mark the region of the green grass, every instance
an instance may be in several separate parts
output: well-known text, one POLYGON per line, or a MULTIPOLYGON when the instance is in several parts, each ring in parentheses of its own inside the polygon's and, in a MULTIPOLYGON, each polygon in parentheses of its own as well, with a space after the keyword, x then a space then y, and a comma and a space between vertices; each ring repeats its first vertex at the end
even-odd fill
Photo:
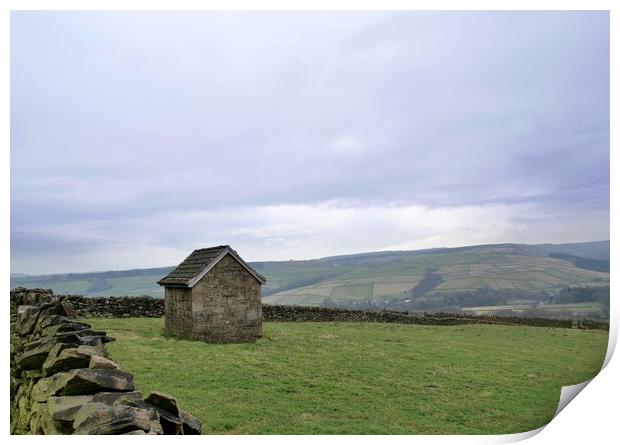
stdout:
POLYGON ((209 434, 484 434, 515 433, 537 428, 549 422, 557 407, 561 386, 574 384, 592 378, 602 365, 607 343, 607 332, 515 326, 474 325, 458 326, 427 326, 367 323, 263 323, 263 338, 253 344, 216 345, 173 338, 163 335, 163 319, 89 319, 95 328, 108 330, 118 340, 107 347, 124 369, 134 374, 138 388, 145 392, 156 389, 177 396, 181 405, 203 421, 203 432, 209 434))

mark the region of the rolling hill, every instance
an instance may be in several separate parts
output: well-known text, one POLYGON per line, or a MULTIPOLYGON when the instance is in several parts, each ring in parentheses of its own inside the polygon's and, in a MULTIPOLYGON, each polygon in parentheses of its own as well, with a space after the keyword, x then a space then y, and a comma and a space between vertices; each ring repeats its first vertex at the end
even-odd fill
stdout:
MULTIPOLYGON (((430 297, 434 295, 483 289, 532 291, 545 290, 552 292, 567 286, 601 286, 609 284, 609 273, 581 268, 590 265, 583 257, 575 255, 579 251, 574 244, 565 249, 560 245, 539 245, 533 246, 509 244, 401 252, 384 252, 327 258, 305 262, 274 263, 260 263, 255 265, 258 271, 270 278, 264 299, 265 303, 316 305, 324 302, 327 297, 336 305, 353 300, 403 298, 430 297), (558 258, 561 254, 569 257, 558 258)), ((592 252, 594 243, 584 243, 586 252, 592 252)), ((596 267, 600 268, 599 261, 609 261, 596 258, 596 267)))
MULTIPOLYGON (((431 299, 437 295, 480 290, 546 291, 553 292, 568 286, 605 286, 609 284, 609 241, 583 243, 526 245, 522 244, 501 244, 405 251, 376 252, 328 257, 314 260, 254 262, 252 266, 269 280, 263 289, 265 303, 277 304, 320 305, 326 302, 337 305, 358 301, 380 301, 392 299, 424 298, 431 299)), ((163 296, 163 289, 155 282, 170 271, 171 267, 74 274, 27 276, 20 274, 11 276, 11 286, 52 288, 56 293, 68 293, 90 295, 142 295, 163 296)))

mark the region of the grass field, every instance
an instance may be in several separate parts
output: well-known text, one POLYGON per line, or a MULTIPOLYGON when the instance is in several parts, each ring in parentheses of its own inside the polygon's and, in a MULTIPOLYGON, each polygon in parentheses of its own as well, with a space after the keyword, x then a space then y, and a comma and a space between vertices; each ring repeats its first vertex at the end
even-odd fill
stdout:
POLYGON ((557 408, 561 386, 574 384, 594 377, 603 363, 608 332, 496 325, 432 326, 362 323, 263 323, 263 338, 254 344, 215 345, 172 338, 163 334, 163 319, 89 319, 95 328, 108 330, 118 340, 108 346, 113 357, 126 370, 134 374, 138 388, 145 392, 156 389, 175 395, 182 406, 204 421, 203 432, 207 434, 481 434, 522 432, 540 427, 549 421, 557 408))

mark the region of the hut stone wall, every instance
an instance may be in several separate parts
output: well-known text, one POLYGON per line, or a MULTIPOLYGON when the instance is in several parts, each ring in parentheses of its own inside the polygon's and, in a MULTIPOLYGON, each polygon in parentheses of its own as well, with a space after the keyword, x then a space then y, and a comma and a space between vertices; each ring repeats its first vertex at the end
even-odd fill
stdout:
POLYGON ((220 260, 191 290, 193 314, 193 339, 221 343, 254 341, 261 336, 262 324, 261 284, 241 265, 229 254, 220 260))
POLYGON ((191 338, 193 330, 192 307, 191 289, 187 288, 165 287, 165 330, 170 334, 182 337, 191 338))

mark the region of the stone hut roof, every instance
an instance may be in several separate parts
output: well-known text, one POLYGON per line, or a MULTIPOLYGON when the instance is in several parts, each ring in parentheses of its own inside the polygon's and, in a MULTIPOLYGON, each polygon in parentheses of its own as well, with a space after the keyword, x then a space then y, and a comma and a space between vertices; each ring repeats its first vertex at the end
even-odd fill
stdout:
POLYGON ((224 257, 229 254, 263 285, 266 281, 265 277, 259 274, 240 257, 237 252, 227 245, 212 247, 194 250, 188 257, 165 277, 158 281, 158 284, 163 286, 184 287, 192 287, 218 263, 224 257))

